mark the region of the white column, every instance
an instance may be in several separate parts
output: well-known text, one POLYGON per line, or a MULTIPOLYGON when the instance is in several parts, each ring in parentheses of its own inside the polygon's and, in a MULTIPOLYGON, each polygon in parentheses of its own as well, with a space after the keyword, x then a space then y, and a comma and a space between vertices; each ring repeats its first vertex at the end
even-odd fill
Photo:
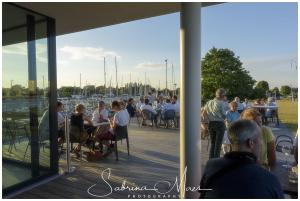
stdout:
MULTIPOLYGON (((200 137, 200 120, 201 98, 201 46, 200 42, 201 36, 200 30, 201 24, 201 3, 181 3, 180 30, 180 76, 181 76, 180 112, 180 180, 184 179, 185 169, 186 167, 186 183, 185 188, 192 187, 199 187, 201 176, 201 159, 200 148, 201 144, 200 137)), ((183 184, 180 193, 181 198, 199 198, 199 193, 197 192, 185 191, 183 184)))

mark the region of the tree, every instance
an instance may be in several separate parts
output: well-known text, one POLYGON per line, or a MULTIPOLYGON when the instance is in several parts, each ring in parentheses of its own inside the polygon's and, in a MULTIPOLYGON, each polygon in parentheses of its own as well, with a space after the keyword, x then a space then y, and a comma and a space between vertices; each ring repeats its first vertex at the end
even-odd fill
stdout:
POLYGON ((270 91, 269 90, 269 85, 267 81, 259 81, 256 85, 255 89, 256 88, 258 88, 264 90, 266 92, 270 91))
POLYGON ((255 86, 252 98, 262 98, 266 97, 266 93, 270 92, 269 91, 269 85, 267 81, 261 81, 257 82, 256 86, 255 86))
POLYGON ((211 48, 202 60, 202 97, 204 101, 213 98, 215 91, 219 88, 224 88, 229 99, 231 99, 236 96, 238 96, 241 98, 250 97, 253 93, 253 88, 255 81, 249 74, 249 72, 242 67, 242 63, 239 58, 235 56, 234 52, 228 49, 223 49, 211 48))
POLYGON ((289 86, 285 85, 286 86, 281 86, 280 93, 284 96, 290 95, 291 93, 291 88, 289 86))
POLYGON ((278 97, 280 96, 280 92, 278 88, 279 87, 274 87, 271 91, 273 96, 277 95, 275 96, 278 97))

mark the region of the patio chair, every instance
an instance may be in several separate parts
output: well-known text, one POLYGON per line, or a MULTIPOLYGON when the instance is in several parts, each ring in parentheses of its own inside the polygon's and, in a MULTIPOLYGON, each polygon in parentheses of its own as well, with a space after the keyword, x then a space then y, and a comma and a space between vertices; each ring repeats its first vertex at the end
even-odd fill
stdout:
POLYGON ((283 152, 282 148, 285 147, 287 147, 288 151, 289 149, 289 154, 293 154, 293 143, 289 140, 280 140, 282 141, 278 141, 275 148, 276 151, 279 152, 283 153, 283 152))
POLYGON ((275 144, 276 146, 278 142, 282 140, 289 141, 292 145, 293 143, 293 138, 291 136, 287 135, 279 135, 276 137, 275 144))
POLYGON ((15 150, 17 150, 16 147, 15 143, 16 141, 16 131, 15 126, 13 121, 7 121, 3 120, 2 123, 3 131, 2 131, 4 135, 3 136, 4 138, 8 138, 9 143, 8 152, 11 153, 13 148, 15 148, 15 150))
POLYGON ((115 136, 114 138, 115 139, 111 140, 115 142, 114 146, 115 150, 116 159, 118 162, 118 147, 117 142, 123 139, 126 139, 127 146, 127 150, 128 156, 130 155, 129 150, 129 144, 128 131, 127 126, 117 126, 115 129, 115 134, 114 132, 115 136))
POLYGON ((144 123, 145 125, 147 121, 147 120, 151 121, 152 129, 154 128, 154 120, 155 120, 154 116, 150 110, 143 110, 141 111, 142 117, 142 121, 140 121, 140 127, 142 127, 144 123))
POLYGON ((167 110, 163 113, 162 117, 163 117, 162 119, 165 123, 166 128, 170 127, 169 126, 170 121, 174 126, 175 128, 176 126, 176 114, 175 110, 167 110))

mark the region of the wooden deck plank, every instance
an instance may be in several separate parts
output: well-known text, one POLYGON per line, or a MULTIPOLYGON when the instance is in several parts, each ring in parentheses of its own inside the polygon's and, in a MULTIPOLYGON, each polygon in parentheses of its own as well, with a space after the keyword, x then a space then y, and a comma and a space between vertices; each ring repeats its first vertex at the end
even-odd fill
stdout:
MULTIPOLYGON (((174 181, 179 172, 179 130, 173 129, 154 129, 145 127, 141 129, 136 125, 132 123, 129 128, 130 150, 130 155, 128 158, 126 151, 126 145, 125 141, 118 144, 119 152, 119 161, 116 161, 114 154, 102 160, 95 162, 87 162, 83 157, 83 161, 79 161, 72 157, 72 166, 77 167, 74 173, 64 175, 60 178, 16 196, 16 198, 98 198, 88 194, 87 189, 92 185, 98 183, 93 192, 99 195, 109 192, 109 187, 100 177, 103 170, 111 167, 111 176, 109 181, 112 186, 121 186, 123 180, 127 180, 129 187, 147 185, 150 189, 158 180, 163 180, 174 181)), ((126 191, 114 192, 106 198, 128 198, 128 195, 139 194, 126 191)), ((65 157, 61 157, 60 163, 62 167, 66 167, 65 157)), ((167 189, 165 185, 161 189, 167 189)))

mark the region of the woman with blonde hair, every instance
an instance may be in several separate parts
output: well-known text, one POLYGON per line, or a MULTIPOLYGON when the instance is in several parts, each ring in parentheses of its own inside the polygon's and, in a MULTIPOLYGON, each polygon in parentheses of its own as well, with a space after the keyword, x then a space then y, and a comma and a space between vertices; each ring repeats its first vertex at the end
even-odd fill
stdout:
POLYGON ((241 119, 250 120, 254 120, 261 129, 262 133, 262 146, 260 164, 267 168, 272 168, 275 166, 276 162, 275 145, 275 141, 274 136, 271 129, 269 127, 265 126, 262 125, 262 116, 260 112, 252 108, 248 109, 246 109, 241 115, 241 119))

